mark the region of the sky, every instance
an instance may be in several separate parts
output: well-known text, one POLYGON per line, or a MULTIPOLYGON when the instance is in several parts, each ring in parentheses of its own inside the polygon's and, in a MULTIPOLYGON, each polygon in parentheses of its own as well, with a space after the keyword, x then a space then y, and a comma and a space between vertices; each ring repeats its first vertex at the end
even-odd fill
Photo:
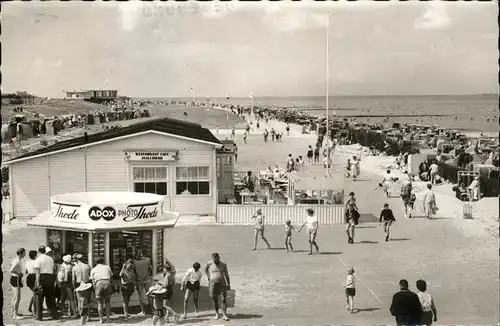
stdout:
POLYGON ((326 92, 327 68, 327 47, 329 54, 329 95, 446 95, 498 92, 498 7, 495 3, 391 2, 378 3, 370 1, 322 3, 303 2, 257 3, 143 3, 131 1, 127 3, 52 2, 41 5, 32 2, 2 3, 2 92, 25 91, 41 96, 64 97, 64 90, 87 89, 118 89, 121 95, 140 97, 242 97, 253 93, 255 97, 288 96, 323 96, 326 92))

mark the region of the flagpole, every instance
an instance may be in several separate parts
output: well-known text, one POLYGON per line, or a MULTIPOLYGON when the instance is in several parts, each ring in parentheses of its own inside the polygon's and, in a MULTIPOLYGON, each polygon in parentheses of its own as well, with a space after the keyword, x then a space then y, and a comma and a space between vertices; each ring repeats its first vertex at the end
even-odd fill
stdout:
POLYGON ((329 130, 329 29, 330 17, 330 13, 329 11, 327 16, 326 35, 326 127, 327 149, 327 175, 331 174, 330 173, 330 166, 329 161, 330 161, 329 130))
MULTIPOLYGON (((229 127, 229 112, 230 108, 229 103, 229 97, 226 93, 226 126, 228 137, 229 135, 230 132, 229 127)), ((227 137, 226 137, 227 140, 229 138, 227 137)))

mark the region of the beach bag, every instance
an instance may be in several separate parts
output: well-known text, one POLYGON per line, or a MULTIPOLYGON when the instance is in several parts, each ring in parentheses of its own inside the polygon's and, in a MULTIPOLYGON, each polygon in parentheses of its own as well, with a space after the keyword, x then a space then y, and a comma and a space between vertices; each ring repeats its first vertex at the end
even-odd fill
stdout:
POLYGON ((348 223, 351 218, 356 226, 357 225, 359 224, 359 219, 360 215, 358 211, 356 210, 351 211, 351 214, 349 213, 350 211, 348 210, 346 210, 345 217, 345 222, 348 223))
POLYGON ((355 225, 358 225, 359 223, 360 214, 359 213, 357 210, 354 210, 352 213, 352 217, 355 225))

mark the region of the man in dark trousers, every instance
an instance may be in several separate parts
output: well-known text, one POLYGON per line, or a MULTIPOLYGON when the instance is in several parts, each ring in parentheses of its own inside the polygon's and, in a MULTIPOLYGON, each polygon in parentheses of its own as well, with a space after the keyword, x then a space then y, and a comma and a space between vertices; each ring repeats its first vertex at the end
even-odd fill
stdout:
POLYGON ((396 321, 398 326, 414 326, 419 325, 421 314, 422 316, 422 308, 417 294, 409 290, 408 280, 403 279, 399 281, 400 291, 393 295, 392 303, 390 309, 391 314, 396 317, 396 321))
POLYGON ((37 302, 36 311, 37 313, 36 320, 42 320, 42 308, 43 302, 42 298, 44 298, 50 315, 54 320, 59 318, 58 317, 55 300, 55 292, 54 294, 56 276, 54 273, 54 259, 46 254, 46 248, 44 245, 40 245, 38 249, 39 254, 34 263, 34 267, 36 274, 35 288, 41 288, 42 292, 42 296, 37 302))

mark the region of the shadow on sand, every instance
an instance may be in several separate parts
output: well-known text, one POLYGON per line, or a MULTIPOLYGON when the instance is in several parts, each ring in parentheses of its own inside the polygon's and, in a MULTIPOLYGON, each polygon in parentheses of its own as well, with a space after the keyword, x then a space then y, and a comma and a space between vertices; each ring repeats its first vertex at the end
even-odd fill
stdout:
POLYGON ((377 311, 381 309, 379 308, 363 308, 359 309, 355 309, 354 313, 355 311, 355 313, 364 312, 368 312, 377 311))
MULTIPOLYGON (((209 295, 209 291, 207 286, 201 285, 200 287, 199 302, 199 309, 200 315, 206 316, 213 313, 213 305, 211 297, 209 295)), ((171 306, 177 313, 182 314, 183 312, 183 305, 185 292, 180 291, 180 284, 176 284, 174 287, 174 293, 171 302, 171 306)), ((132 316, 131 320, 127 321, 121 316, 112 317, 111 320, 119 319, 120 323, 137 323, 153 316, 151 316, 132 316)), ((235 304, 235 290, 231 289, 227 294, 227 300, 228 308, 233 308, 235 304)), ((112 313, 115 315, 123 315, 122 305, 118 306, 115 304, 112 308, 112 313)), ((140 312, 140 308, 137 304, 129 307, 129 314, 134 315, 138 314, 140 312)), ((192 296, 189 301, 188 312, 190 314, 194 312, 194 306, 192 296)), ((91 316, 94 321, 98 318, 97 310, 92 308, 91 316)), ((148 306, 147 309, 150 314, 152 313, 152 307, 148 306)), ((194 319, 188 319, 191 323, 194 319)), ((95 304, 91 305, 94 308, 95 304)), ((248 317, 251 318, 258 318, 256 317, 248 317)), ((239 318, 243 320, 243 317, 239 318)))
POLYGON ((257 314, 239 314, 231 315, 229 312, 228 317, 231 319, 236 319, 234 320, 241 319, 258 319, 263 317, 263 315, 257 314))

